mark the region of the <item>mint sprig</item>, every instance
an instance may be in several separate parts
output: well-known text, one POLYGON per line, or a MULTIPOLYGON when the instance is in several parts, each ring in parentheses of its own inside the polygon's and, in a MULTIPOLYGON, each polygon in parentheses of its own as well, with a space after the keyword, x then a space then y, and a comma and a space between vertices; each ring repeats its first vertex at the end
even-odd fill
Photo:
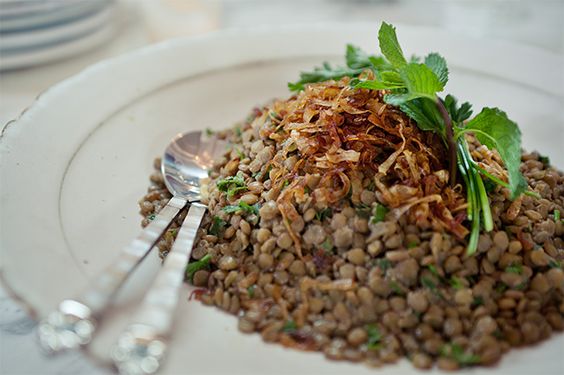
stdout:
POLYGON ((510 190, 512 199, 527 191, 527 184, 519 170, 521 151, 521 135, 517 125, 507 117, 504 112, 496 108, 485 108, 473 119, 466 124, 472 113, 472 106, 466 102, 459 106, 456 99, 448 94, 443 100, 438 94, 442 92, 448 81, 449 73, 446 60, 437 53, 429 53, 422 62, 417 56, 407 60, 399 43, 394 26, 383 22, 378 33, 379 46, 383 56, 368 55, 357 47, 347 45, 346 58, 347 66, 334 68, 326 63, 320 68, 315 68, 313 72, 301 72, 300 81, 288 86, 293 90, 302 90, 307 83, 319 82, 329 79, 339 79, 345 76, 352 77, 351 86, 358 89, 385 90, 385 103, 398 106, 404 113, 415 121, 421 130, 435 132, 441 136, 449 152, 449 163, 450 181, 453 186, 458 172, 466 187, 468 204, 467 218, 472 223, 467 251, 470 255, 476 251, 480 231, 482 227, 487 231, 493 230, 493 219, 483 177, 510 190), (473 160, 465 137, 465 133, 471 133, 485 146, 498 151, 508 173, 508 184, 484 170, 473 160), (367 70, 371 70, 375 79, 362 81, 360 74, 367 70))

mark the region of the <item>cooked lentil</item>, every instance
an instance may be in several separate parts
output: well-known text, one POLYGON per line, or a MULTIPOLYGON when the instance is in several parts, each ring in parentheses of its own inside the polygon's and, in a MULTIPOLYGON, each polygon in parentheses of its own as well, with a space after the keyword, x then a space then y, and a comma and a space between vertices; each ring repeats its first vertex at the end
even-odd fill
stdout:
MULTIPOLYGON (((541 161, 537 153, 523 153, 521 169, 531 189, 541 195, 541 199, 523 195, 512 202, 506 189, 495 187, 489 194, 495 226, 494 232, 480 234, 477 253, 470 258, 465 254, 464 203, 461 186, 447 188, 441 146, 431 135, 419 133, 406 116, 384 104, 377 92, 351 92, 344 81, 311 85, 318 95, 313 101, 299 95, 255 110, 239 128, 241 132, 225 131, 217 134, 238 145, 210 171, 210 194, 204 201, 209 207, 192 254, 195 260, 211 254, 211 269, 195 272, 193 285, 207 288, 200 301, 239 316, 239 329, 244 333, 260 332, 264 340, 304 350, 321 350, 329 359, 363 361, 374 367, 408 357, 416 368, 429 369, 435 364, 442 370, 455 370, 464 366, 495 364, 509 348, 533 344, 564 328, 564 223, 552 213, 564 211, 564 174, 541 161), (446 197, 443 203, 427 201, 412 206, 399 216, 393 209, 382 221, 367 219, 366 213, 392 200, 391 195, 415 195, 415 188, 405 184, 385 185, 360 164, 344 177, 333 171, 330 179, 309 164, 310 147, 322 147, 297 136, 302 132, 321 131, 312 124, 328 118, 340 140, 358 137, 353 128, 368 124, 383 140, 372 156, 382 164, 399 147, 398 138, 406 136, 419 147, 434 146, 424 162, 412 158, 416 149, 407 149, 392 162, 400 169, 421 162, 427 169, 420 178, 431 178, 437 189, 430 193, 446 197), (229 198, 215 187, 215 182, 242 172, 247 190, 229 198), (258 215, 245 213, 228 214, 221 208, 241 202, 259 205, 258 215), (347 176, 350 183, 340 196, 332 193, 327 184, 337 189, 347 176), (444 222, 429 214, 430 208, 442 210, 444 222), (405 134, 386 127, 386 120, 404 129, 405 134), (296 127, 300 121, 310 124, 310 128, 296 127)), ((144 225, 162 208, 170 196, 158 171, 153 174, 148 192, 139 203, 144 225)), ((479 162, 496 164, 500 158, 471 138, 472 157, 479 162)), ((167 255, 185 213, 181 215, 157 245, 162 257, 167 255)), ((331 157, 356 158, 363 144, 347 140, 350 154, 322 156, 316 163, 331 163, 331 157)), ((156 171, 161 161, 155 160, 156 171)))

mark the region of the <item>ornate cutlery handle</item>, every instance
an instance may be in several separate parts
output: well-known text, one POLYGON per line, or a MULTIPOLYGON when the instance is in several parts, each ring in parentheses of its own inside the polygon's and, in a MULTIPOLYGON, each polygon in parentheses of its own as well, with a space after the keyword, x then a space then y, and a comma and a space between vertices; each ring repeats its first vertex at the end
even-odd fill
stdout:
POLYGON ((199 227, 206 210, 204 205, 197 203, 192 203, 171 250, 165 260, 163 266, 147 293, 132 322, 121 335, 112 351, 112 356, 115 364, 121 374, 149 374, 155 372, 159 367, 166 348, 166 341, 170 335, 174 311, 178 303, 180 290, 184 279, 185 271, 197 233, 199 227))
POLYGON ((112 264, 96 277, 93 283, 85 291, 75 298, 62 301, 58 308, 41 321, 38 327, 38 335, 41 346, 48 352, 54 353, 66 349, 74 348, 89 343, 95 330, 96 321, 101 319, 101 315, 108 306, 118 289, 136 267, 150 251, 179 212, 188 203, 185 198, 173 197, 154 219, 144 229, 139 236, 123 249, 119 256, 112 264))

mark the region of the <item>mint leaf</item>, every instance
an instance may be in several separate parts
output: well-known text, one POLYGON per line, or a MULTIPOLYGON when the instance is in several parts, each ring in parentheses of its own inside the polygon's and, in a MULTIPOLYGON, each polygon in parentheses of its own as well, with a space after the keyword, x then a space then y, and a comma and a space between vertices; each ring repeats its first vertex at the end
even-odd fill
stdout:
POLYGON ((347 44, 346 49, 346 63, 349 68, 354 69, 360 69, 370 67, 372 64, 370 60, 368 55, 358 47, 351 44, 347 44))
POLYGON ((412 63, 400 68, 399 73, 407 88, 408 92, 411 96, 422 97, 427 97, 435 101, 436 93, 443 90, 444 86, 439 80, 436 74, 424 64, 416 64, 412 63))
POLYGON ((418 127, 422 130, 427 131, 433 131, 444 136, 445 134, 444 125, 444 121, 434 101, 426 98, 418 98, 420 99, 415 99, 400 105, 400 109, 417 123, 418 127))
POLYGON ((430 70, 434 72, 443 86, 447 84, 449 71, 448 70, 446 61, 443 57, 436 53, 431 53, 425 57, 425 64, 430 70))
POLYGON ((399 69, 399 74, 405 85, 407 90, 403 93, 394 93, 386 95, 385 98, 386 103, 398 106, 412 100, 419 98, 427 98, 432 100, 436 100, 436 93, 442 91, 444 87, 434 72, 429 69, 426 65, 422 64, 411 63, 404 66, 399 69))
POLYGON ((509 188, 511 192, 511 199, 514 199, 527 189, 527 184, 519 169, 521 160, 521 133, 516 123, 510 120, 505 113, 497 108, 484 108, 476 117, 469 121, 463 132, 473 132, 478 140, 490 149, 496 149, 500 155, 508 172, 509 180, 509 188))
POLYGON ((405 57, 397 39, 395 28, 391 25, 383 22, 379 30, 378 36, 380 49, 385 58, 391 63, 393 67, 398 68, 407 64, 405 57))
POLYGON ((395 83, 383 81, 373 80, 368 80, 366 81, 361 81, 353 86, 355 87, 353 88, 361 88, 373 90, 383 90, 403 88, 404 87, 403 85, 399 85, 395 83))
POLYGON ((389 70, 393 68, 392 65, 381 56, 369 56, 369 60, 372 66, 376 71, 389 70))
POLYGON ((457 104, 457 99, 453 96, 449 94, 445 97, 444 104, 451 118, 455 123, 459 124, 468 119, 472 114, 472 106, 469 102, 464 102, 459 108, 457 104))
POLYGON ((300 81, 293 83, 288 83, 288 88, 292 91, 298 91, 303 89, 306 83, 312 83, 321 82, 329 80, 337 80, 347 76, 354 77, 360 74, 365 69, 363 68, 354 69, 347 67, 334 67, 327 62, 324 62, 321 67, 314 67, 313 71, 309 72, 300 72, 300 81))

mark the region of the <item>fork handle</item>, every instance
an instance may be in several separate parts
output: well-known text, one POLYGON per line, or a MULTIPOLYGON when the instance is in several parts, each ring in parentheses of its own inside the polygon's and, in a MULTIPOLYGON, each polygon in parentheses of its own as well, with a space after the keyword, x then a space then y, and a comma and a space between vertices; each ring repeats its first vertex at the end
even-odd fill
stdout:
POLYGON ((148 225, 143 230, 138 236, 123 249, 116 260, 97 276, 87 290, 78 296, 75 300, 85 305, 90 309, 93 316, 98 316, 105 310, 119 288, 125 281, 132 272, 147 255, 170 225, 172 221, 187 204, 187 200, 179 197, 173 197, 148 225))
POLYGON ((116 260, 107 268, 96 276, 95 280, 85 291, 75 298, 63 300, 58 307, 44 318, 38 326, 38 336, 41 347, 48 353, 53 353, 87 344, 91 340, 96 328, 96 321, 100 319, 121 285, 153 247, 173 220, 187 203, 186 199, 174 196, 152 221, 144 229, 139 236, 123 249, 116 260))
POLYGON ((158 368, 165 353, 166 342, 170 335, 175 310, 178 304, 180 291, 183 283, 186 266, 189 260, 199 226, 206 211, 206 207, 199 203, 192 203, 171 250, 168 254, 161 269, 149 289, 130 324, 126 328, 120 336, 111 353, 115 364, 120 373, 129 373, 131 368, 137 368, 147 361, 153 365, 153 373, 158 368), (140 355, 139 347, 145 347, 144 354, 140 355))
POLYGON ((185 276, 185 272, 196 237, 198 229, 206 211, 206 206, 198 203, 191 203, 188 213, 179 231, 176 239, 171 250, 166 257, 162 267, 154 281, 147 292, 133 320, 136 323, 150 325, 154 327, 156 335, 168 335, 172 324, 172 318, 179 299, 179 295, 185 276))

